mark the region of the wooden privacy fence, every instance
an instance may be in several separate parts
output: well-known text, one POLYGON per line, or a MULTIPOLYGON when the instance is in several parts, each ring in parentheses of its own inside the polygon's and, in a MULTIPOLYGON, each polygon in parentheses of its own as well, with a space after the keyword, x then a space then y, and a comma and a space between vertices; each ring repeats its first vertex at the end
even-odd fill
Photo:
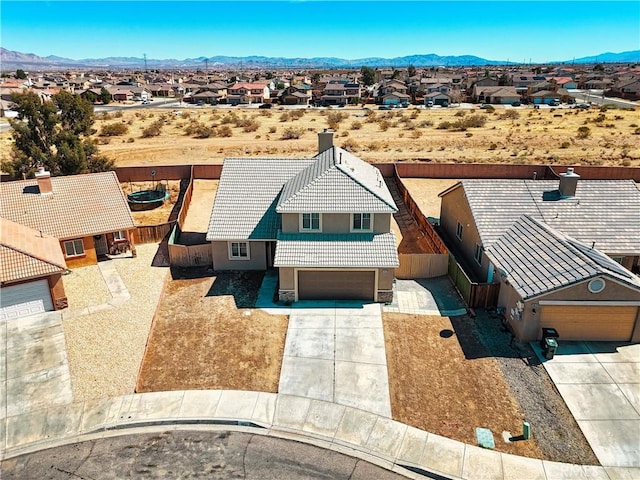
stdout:
POLYGON ((213 262, 212 257, 212 248, 211 243, 200 244, 196 245, 182 245, 174 243, 177 236, 179 237, 180 230, 177 224, 169 237, 168 247, 169 257, 171 266, 186 267, 211 266, 213 262))
POLYGON ((448 263, 448 255, 438 254, 399 254, 399 258, 400 264, 399 268, 395 269, 395 277, 399 279, 431 278, 446 275, 448 263))
POLYGON ((499 283, 480 283, 472 282, 457 261, 454 256, 450 254, 448 261, 448 273, 456 288, 469 308, 486 308, 496 306, 497 304, 499 289, 499 283))
POLYGON ((163 224, 148 226, 137 226, 134 232, 134 241, 136 244, 157 243, 161 242, 171 231, 176 222, 175 220, 163 224))

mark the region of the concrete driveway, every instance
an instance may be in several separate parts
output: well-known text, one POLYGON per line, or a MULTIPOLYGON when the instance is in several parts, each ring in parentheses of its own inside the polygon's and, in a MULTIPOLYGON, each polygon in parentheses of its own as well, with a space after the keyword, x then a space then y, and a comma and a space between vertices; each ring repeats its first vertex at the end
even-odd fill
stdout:
POLYGON ((547 360, 542 357, 540 345, 536 342, 533 346, 601 464, 606 467, 640 467, 640 344, 604 342, 563 342, 560 337, 558 352, 552 360, 547 360))
POLYGON ((327 401, 357 408, 387 417, 391 416, 388 376, 380 304, 340 301, 302 301, 294 304, 290 314, 279 386, 279 393, 327 401))

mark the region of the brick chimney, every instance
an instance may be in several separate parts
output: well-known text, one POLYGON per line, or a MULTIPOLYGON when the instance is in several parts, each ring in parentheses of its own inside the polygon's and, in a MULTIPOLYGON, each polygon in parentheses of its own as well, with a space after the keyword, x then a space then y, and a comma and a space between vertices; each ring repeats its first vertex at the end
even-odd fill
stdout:
POLYGON ((576 193, 576 189, 577 185, 580 175, 575 173, 573 168, 569 167, 566 172, 560 174, 559 191, 561 197, 574 197, 576 193))
POLYGON ((44 167, 39 167, 37 172, 36 172, 35 176, 37 180, 39 189, 41 195, 46 195, 53 194, 51 179, 51 175, 49 171, 46 171, 44 167))
POLYGON ((323 131, 318 133, 318 153, 320 153, 332 147, 333 147, 333 136, 334 132, 325 128, 323 131))

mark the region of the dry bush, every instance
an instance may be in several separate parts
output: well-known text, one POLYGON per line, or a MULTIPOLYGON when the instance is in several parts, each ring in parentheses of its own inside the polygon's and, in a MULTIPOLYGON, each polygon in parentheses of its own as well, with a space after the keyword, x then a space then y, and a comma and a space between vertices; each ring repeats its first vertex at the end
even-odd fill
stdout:
POLYGON ((232 111, 232 113, 225 115, 221 120, 221 124, 223 125, 234 124, 238 121, 238 117, 236 113, 232 111))
POLYGON ((257 131, 260 125, 260 123, 253 119, 243 124, 244 132, 250 133, 248 132, 253 132, 257 131))
POLYGON ((418 125, 418 127, 423 128, 431 127, 433 124, 434 123, 430 120, 422 120, 418 125))
POLYGON ((150 125, 142 131, 141 138, 148 138, 152 137, 159 136, 165 123, 160 119, 155 121, 150 125))
POLYGON ((590 127, 582 126, 578 128, 578 132, 577 137, 581 139, 585 139, 589 137, 591 133, 591 132, 589 128, 590 127))
POLYGON ((355 152, 359 147, 358 143, 353 139, 349 139, 345 140, 342 145, 342 148, 350 152, 355 152))
POLYGON ((233 136, 233 132, 230 126, 228 125, 221 125, 221 126, 217 128, 216 133, 218 137, 231 137, 233 136))
POLYGON ((499 115, 499 118, 505 120, 510 119, 514 120, 520 118, 520 115, 518 111, 514 110, 508 110, 503 113, 499 115))
POLYGON ((387 120, 382 120, 379 124, 380 130, 383 131, 387 131, 390 127, 391 125, 389 121, 387 120))
POLYGON ((280 122, 284 122, 282 123, 289 121, 289 116, 288 112, 285 112, 281 114, 279 118, 280 122))
POLYGON ((353 123, 352 121, 351 128, 353 130, 360 130, 362 126, 362 123, 359 121, 354 121, 353 123))
POLYGON ((281 137, 282 140, 297 139, 298 139, 303 135, 304 131, 304 129, 297 127, 287 127, 284 131, 281 137))
POLYGON ((273 126, 269 128, 269 133, 271 134, 276 133, 277 129, 275 126, 273 126))
POLYGON ((185 127, 185 134, 191 136, 195 138, 209 138, 215 134, 215 130, 211 127, 205 125, 197 121, 193 121, 185 127))
POLYGON ((421 137, 422 136, 422 132, 419 130, 418 129, 414 129, 411 134, 411 137, 415 139, 417 139, 421 137))
POLYGON ((329 124, 335 124, 339 125, 340 122, 345 119, 348 118, 348 114, 341 112, 330 112, 327 117, 327 120, 329 124))
POLYGON ((126 134, 128 131, 128 126, 122 123, 114 122, 115 123, 104 124, 101 129, 99 136, 105 137, 106 136, 117 136, 126 134))

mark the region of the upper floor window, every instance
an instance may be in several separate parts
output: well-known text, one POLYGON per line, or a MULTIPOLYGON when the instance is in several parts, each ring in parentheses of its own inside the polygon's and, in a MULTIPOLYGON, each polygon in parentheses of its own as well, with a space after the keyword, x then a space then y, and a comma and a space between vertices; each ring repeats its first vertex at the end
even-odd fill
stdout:
POLYGON ((320 213, 303 213, 302 215, 301 230, 315 231, 319 231, 321 227, 320 218, 320 213))
POLYGON ((64 242, 65 255, 68 257, 79 256, 85 254, 84 247, 82 239, 77 239, 64 242))
POLYGON ((371 213, 354 213, 352 223, 352 230, 356 231, 371 231, 371 213))
POLYGON ((456 237, 460 240, 462 240, 463 232, 463 227, 461 223, 459 222, 457 223, 456 232, 456 237))

